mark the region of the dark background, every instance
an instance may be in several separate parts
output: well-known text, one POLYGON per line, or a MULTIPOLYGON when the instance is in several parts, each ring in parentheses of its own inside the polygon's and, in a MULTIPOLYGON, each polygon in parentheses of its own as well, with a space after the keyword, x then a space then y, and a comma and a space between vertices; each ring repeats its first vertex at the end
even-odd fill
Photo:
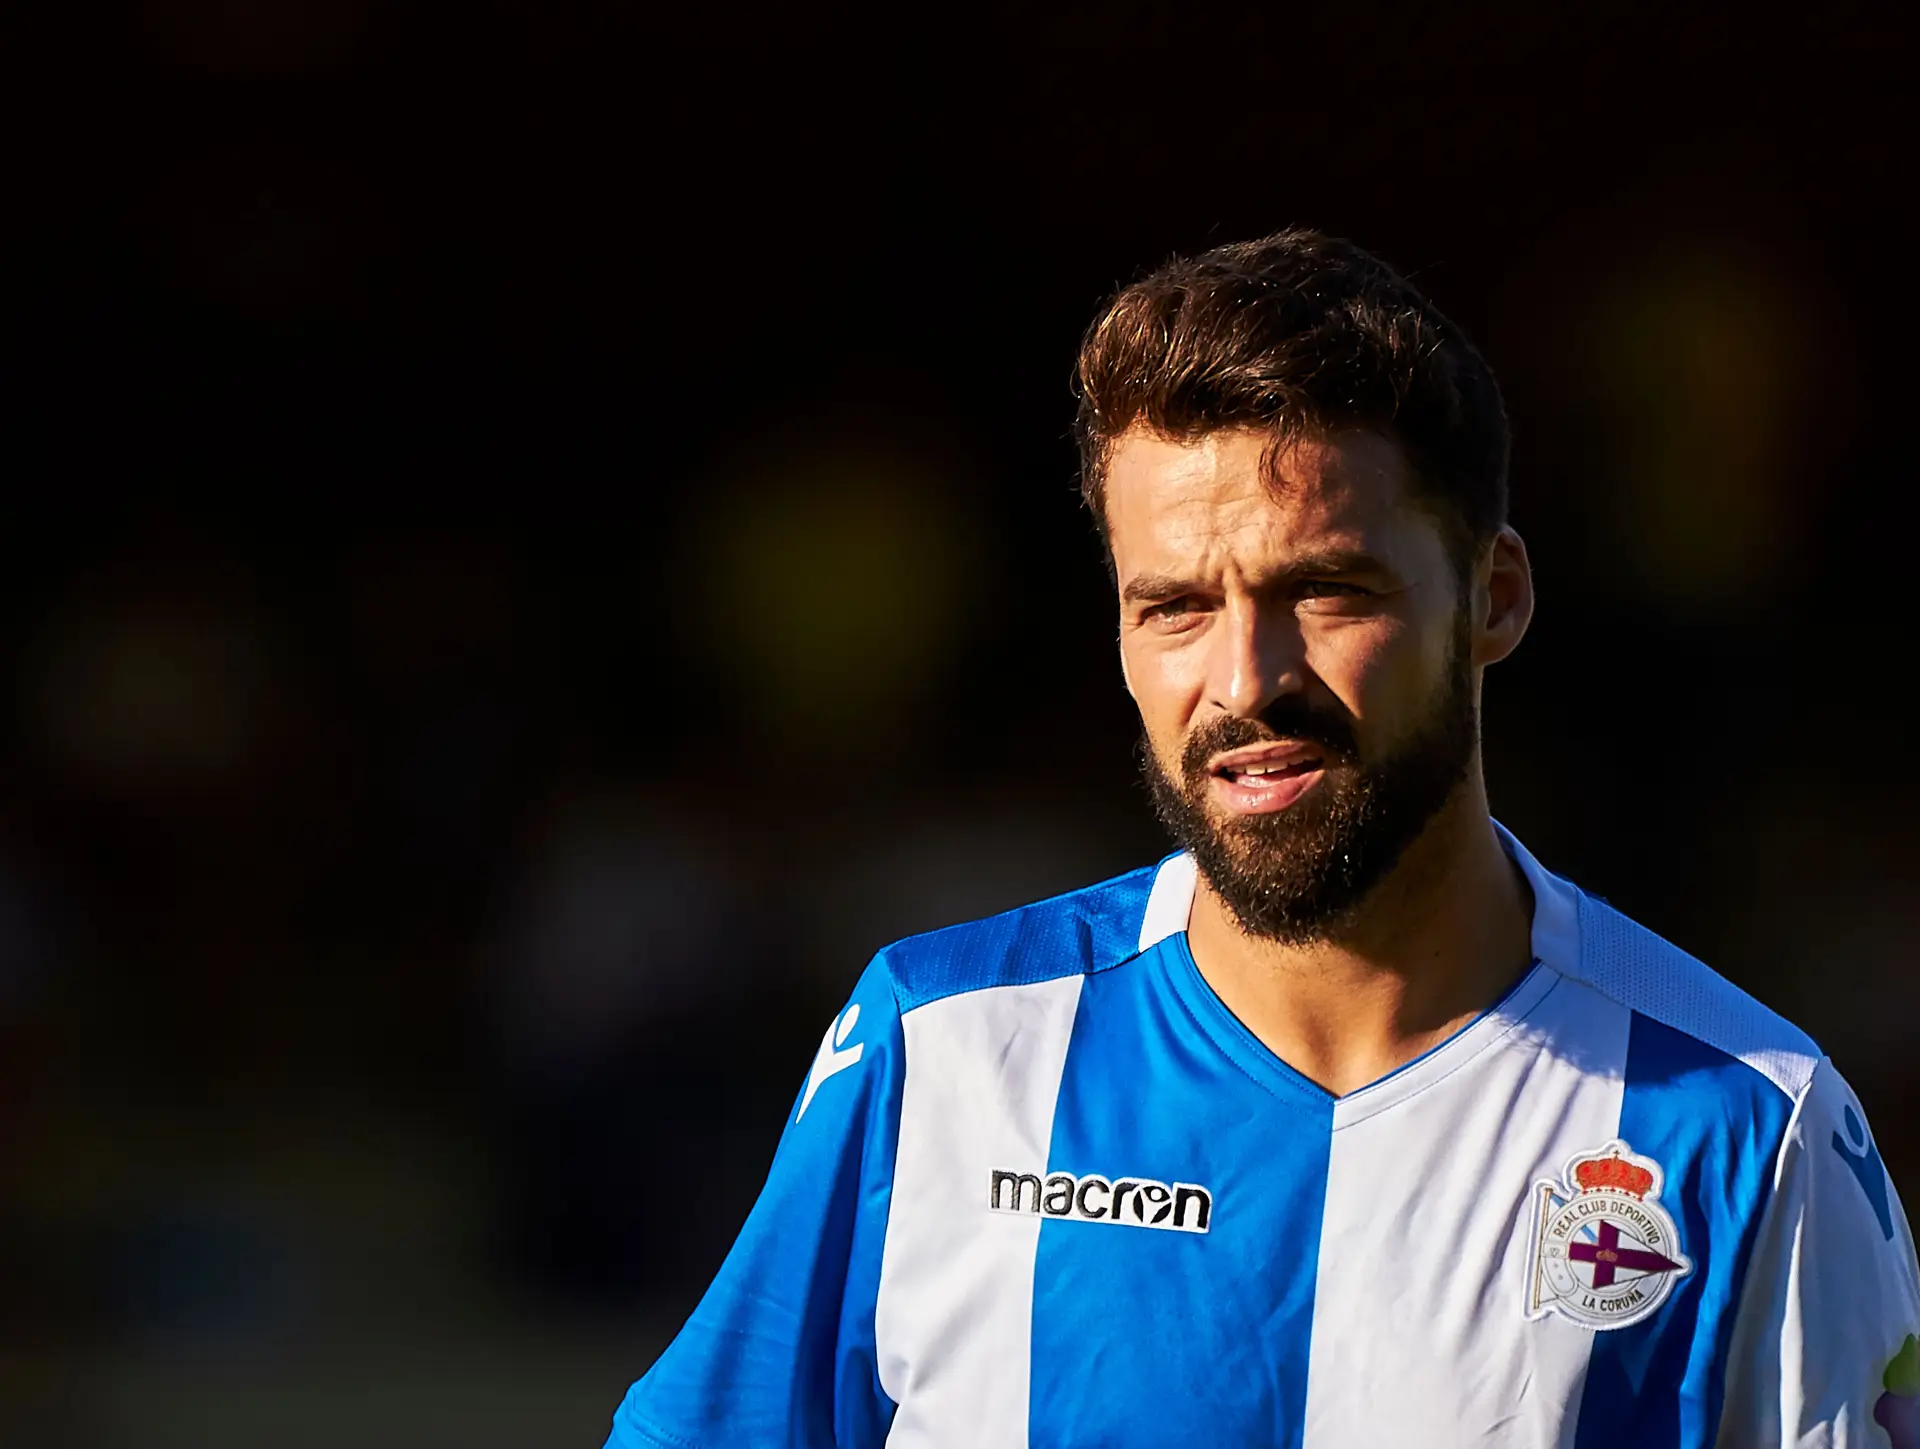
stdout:
POLYGON ((871 952, 890 939, 1101 878, 1162 850, 1134 773, 1101 563, 1075 495, 1068 380, 1078 333, 1108 290, 1169 253, 1303 223, 1353 237, 1408 271, 1479 340, 1503 379, 1515 425, 1515 511, 1539 571, 1534 633, 1488 683, 1488 771, 1496 810, 1543 859, 1660 929, 1814 1032, 1862 1094, 1908 1202, 1920 1201, 1920 853, 1909 705, 1913 191, 1898 43, 1848 10, 1769 25, 1635 13, 1603 28, 1496 6, 1418 19, 1368 9, 1199 26, 1115 9, 996 23, 504 3, 459 11, 344 0, 148 2, 20 129, 7 257, 7 525, 0 538, 0 1439, 53 1446, 597 1445, 620 1395, 687 1312, 743 1215, 823 1027, 871 952))

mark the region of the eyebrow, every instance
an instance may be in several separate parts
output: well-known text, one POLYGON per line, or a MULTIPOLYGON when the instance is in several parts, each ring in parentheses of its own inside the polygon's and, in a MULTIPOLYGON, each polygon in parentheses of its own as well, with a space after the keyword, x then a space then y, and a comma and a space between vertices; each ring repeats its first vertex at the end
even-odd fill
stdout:
MULTIPOLYGON (((1262 588, 1284 587, 1308 579, 1367 574, 1391 573, 1376 557, 1363 551, 1336 549, 1301 555, 1271 579, 1263 581, 1262 588)), ((1156 573, 1136 576, 1127 582, 1121 593, 1122 603, 1160 602, 1190 594, 1207 592, 1212 586, 1195 579, 1172 574, 1156 573)))

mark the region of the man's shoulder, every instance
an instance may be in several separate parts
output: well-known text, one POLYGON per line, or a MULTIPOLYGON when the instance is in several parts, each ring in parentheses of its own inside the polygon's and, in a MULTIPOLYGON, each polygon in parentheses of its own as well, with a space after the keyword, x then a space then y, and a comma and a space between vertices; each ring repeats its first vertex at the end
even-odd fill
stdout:
POLYGON ((1140 952, 1157 878, 1167 866, 1178 867, 1186 858, 1177 856, 1088 886, 986 917, 899 940, 882 951, 902 1013, 955 995, 1000 987, 1032 985, 1101 970, 1132 958, 1140 952))
MULTIPOLYGON (((1718 1073, 1723 1086, 1737 1080, 1764 1081, 1796 1101, 1803 1094, 1823 1056, 1811 1037, 1700 960, 1592 894, 1546 869, 1511 832, 1496 824, 1509 853, 1528 880, 1535 901, 1533 934, 1535 954, 1563 975, 1580 981, 1616 1004, 1663 1029, 1674 1059, 1657 1065, 1678 1075, 1701 1076, 1688 1065, 1700 1061, 1702 1051, 1743 1064, 1745 1073, 1718 1073)), ((1644 1037, 1657 1041, 1664 1033, 1650 1030, 1644 1037)))
POLYGON ((1576 898, 1580 944, 1575 974, 1604 995, 1683 1040, 1738 1061, 1792 1099, 1802 1095, 1824 1055, 1808 1034, 1714 969, 1598 897, 1582 892, 1576 898))

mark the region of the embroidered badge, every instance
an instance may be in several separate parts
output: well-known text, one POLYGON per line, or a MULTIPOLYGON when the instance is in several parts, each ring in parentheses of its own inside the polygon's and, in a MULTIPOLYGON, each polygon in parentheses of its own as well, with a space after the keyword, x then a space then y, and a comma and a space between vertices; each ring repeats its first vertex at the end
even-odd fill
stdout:
POLYGON ((1874 1408, 1873 1418, 1886 1432, 1894 1449, 1920 1449, 1920 1337, 1908 1333, 1901 1347, 1884 1371, 1882 1385, 1886 1391, 1874 1408))
POLYGON ((1599 1330, 1619 1329, 1655 1313, 1693 1264, 1680 1251, 1677 1226, 1670 1214, 1658 1204, 1664 1172, 1653 1160, 1635 1155, 1624 1141, 1614 1141, 1596 1151, 1575 1155, 1561 1180, 1535 1183, 1533 1236, 1528 1277, 1527 1318, 1538 1319, 1554 1312, 1583 1327, 1599 1330))

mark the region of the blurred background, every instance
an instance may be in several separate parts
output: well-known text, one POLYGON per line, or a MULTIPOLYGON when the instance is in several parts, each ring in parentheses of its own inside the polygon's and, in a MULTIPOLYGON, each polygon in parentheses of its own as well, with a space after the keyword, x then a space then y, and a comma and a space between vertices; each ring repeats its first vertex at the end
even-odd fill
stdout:
POLYGON ((1135 775, 1102 564, 1075 492, 1068 381, 1078 335, 1104 294, 1169 253, 1303 223, 1352 237, 1414 275, 1493 360, 1515 420, 1515 512, 1539 571, 1535 631, 1487 688, 1494 807, 1543 859, 1669 935, 1814 1032, 1859 1089, 1907 1202, 1920 1206, 1920 800, 1907 695, 1914 211, 1895 46, 1845 9, 1782 28, 1670 16, 1594 28, 1517 3, 1409 17, 1363 8, 1188 30, 1145 10, 864 25, 736 6, 668 17, 607 5, 376 6, 363 0, 139 0, 109 44, 16 19, 13 51, 84 56, 16 132, 6 287, 6 516, 0 558, 0 1440, 30 1446, 598 1445, 617 1400, 687 1313, 745 1213, 822 1029, 877 946, 1130 868, 1163 850, 1135 775))

